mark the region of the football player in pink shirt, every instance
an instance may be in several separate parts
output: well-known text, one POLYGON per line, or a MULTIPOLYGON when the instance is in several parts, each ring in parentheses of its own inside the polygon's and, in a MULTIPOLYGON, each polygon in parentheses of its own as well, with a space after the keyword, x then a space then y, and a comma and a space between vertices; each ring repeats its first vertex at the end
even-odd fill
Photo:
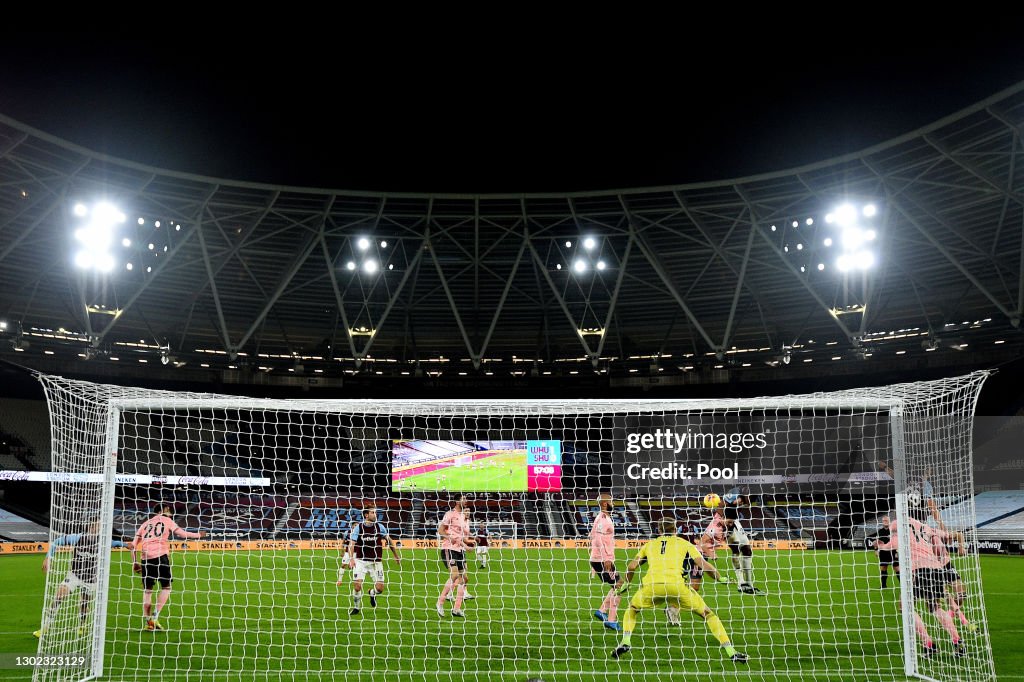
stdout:
MULTIPOLYGON (((912 516, 908 520, 910 529, 909 536, 911 575, 914 599, 924 601, 934 616, 951 637, 955 657, 961 657, 966 654, 951 613, 944 609, 944 564, 935 551, 932 528, 912 516)), ((915 611, 915 628, 924 647, 924 657, 932 657, 937 651, 937 647, 919 614, 915 611)), ((891 538, 887 548, 898 550, 899 543, 897 523, 894 519, 891 524, 891 538)), ((907 563, 901 555, 901 562, 905 567, 907 563)))
POLYGON ((441 560, 449 572, 449 576, 437 601, 436 608, 438 615, 445 617, 444 604, 449 594, 455 589, 456 595, 451 613, 454 617, 465 617, 462 607, 463 601, 468 598, 467 594, 468 576, 466 572, 465 549, 475 546, 475 539, 471 536, 467 512, 467 497, 460 493, 456 498, 454 507, 445 514, 439 526, 441 560))
POLYGON ((594 613, 594 617, 603 622, 606 627, 613 630, 621 630, 617 617, 617 609, 621 599, 615 587, 619 577, 615 564, 615 530, 611 514, 613 507, 613 497, 605 493, 598 496, 599 509, 590 531, 590 565, 593 573, 611 587, 599 607, 594 613))
POLYGON ((172 510, 169 505, 159 505, 156 514, 141 525, 135 536, 132 548, 133 571, 141 573, 144 587, 143 610, 146 630, 164 630, 158 620, 160 612, 168 601, 171 588, 172 578, 169 560, 169 540, 172 535, 184 539, 200 539, 206 537, 206 532, 189 532, 181 528, 170 516, 172 510), (152 590, 157 582, 162 583, 155 608, 152 603, 152 590), (141 553, 141 562, 136 559, 136 552, 141 553))

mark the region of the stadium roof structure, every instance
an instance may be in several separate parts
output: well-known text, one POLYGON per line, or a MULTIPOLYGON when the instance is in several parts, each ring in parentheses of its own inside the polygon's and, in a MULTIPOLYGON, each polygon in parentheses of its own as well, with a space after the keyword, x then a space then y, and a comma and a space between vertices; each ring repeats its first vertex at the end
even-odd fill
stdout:
POLYGON ((736 371, 784 365, 859 363, 949 351, 1019 353, 1018 329, 1024 308, 1024 82, 932 124, 857 153, 763 175, 683 185, 552 194, 425 194, 351 191, 269 185, 205 177, 149 167, 89 151, 0 115, 0 335, 10 339, 0 351, 46 362, 147 362, 271 373, 409 373, 524 374, 736 371), (78 215, 103 198, 126 217, 111 233, 109 273, 75 266, 76 250, 92 238, 78 215))

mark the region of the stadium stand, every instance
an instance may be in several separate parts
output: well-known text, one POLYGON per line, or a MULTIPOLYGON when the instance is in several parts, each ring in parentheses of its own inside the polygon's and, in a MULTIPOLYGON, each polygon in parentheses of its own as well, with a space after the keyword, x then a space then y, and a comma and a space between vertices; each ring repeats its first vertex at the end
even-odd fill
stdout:
POLYGON ((6 510, 0 509, 0 539, 18 542, 44 542, 49 540, 49 528, 6 510))
POLYGON ((43 470, 49 470, 51 458, 51 433, 46 404, 42 401, 0 398, 0 442, 6 438, 10 441, 11 453, 22 465, 11 468, 23 468, 43 470))

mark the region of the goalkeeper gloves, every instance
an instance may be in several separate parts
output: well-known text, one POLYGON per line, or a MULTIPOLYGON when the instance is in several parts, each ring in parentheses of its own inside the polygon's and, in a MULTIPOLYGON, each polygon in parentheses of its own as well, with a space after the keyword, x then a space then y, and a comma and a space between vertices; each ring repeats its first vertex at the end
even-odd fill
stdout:
POLYGON ((723 575, 719 574, 718 579, 717 577, 717 582, 723 584, 729 584, 730 582, 729 578, 723 575))

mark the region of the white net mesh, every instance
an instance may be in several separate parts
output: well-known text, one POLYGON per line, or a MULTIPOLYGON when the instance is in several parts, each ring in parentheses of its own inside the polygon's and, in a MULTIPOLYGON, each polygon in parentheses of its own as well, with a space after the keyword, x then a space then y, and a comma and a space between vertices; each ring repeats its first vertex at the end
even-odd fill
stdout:
POLYGON ((944 680, 985 680, 994 676, 985 623, 971 504, 972 480, 970 436, 975 403, 985 372, 952 379, 802 396, 727 400, 422 401, 266 400, 106 386, 42 376, 51 411, 54 471, 103 476, 103 483, 71 480, 53 485, 51 534, 70 546, 54 554, 47 582, 40 653, 85 655, 88 668, 38 669, 34 679, 73 680, 100 673, 108 679, 332 679, 343 674, 368 679, 630 679, 725 673, 769 679, 901 679, 908 673, 944 680), (956 571, 911 591, 912 554, 873 550, 884 516, 896 517, 901 543, 914 516, 924 519, 937 558, 947 552, 956 571), (675 546, 657 544, 677 533, 700 547, 727 585, 687 563, 670 582, 664 572, 675 546), (613 566, 590 560, 595 519, 614 528, 613 566), (624 577, 639 548, 654 538, 653 557, 640 566, 620 597, 608 583, 624 577), (129 550, 107 551, 112 539, 139 542, 138 575, 129 550), (166 555, 148 540, 177 526, 166 555), (90 533, 100 538, 100 552, 87 552, 90 533), (702 503, 710 492, 722 501, 715 510, 702 503))

